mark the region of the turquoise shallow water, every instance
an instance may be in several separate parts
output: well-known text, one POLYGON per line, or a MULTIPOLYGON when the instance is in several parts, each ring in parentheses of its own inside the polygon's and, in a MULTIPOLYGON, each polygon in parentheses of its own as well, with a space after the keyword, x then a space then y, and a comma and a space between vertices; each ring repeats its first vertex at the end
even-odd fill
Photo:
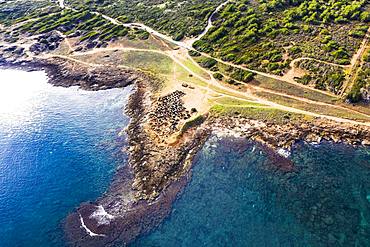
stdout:
POLYGON ((88 92, 71 88, 53 87, 46 83, 45 73, 40 72, 0 71, 0 226, 0 247, 17 246, 64 246, 64 239, 62 226, 64 217, 82 202, 95 199, 106 190, 118 164, 123 163, 124 155, 120 150, 124 144, 124 137, 117 137, 120 130, 128 124, 128 118, 124 116, 122 111, 128 96, 130 89, 122 90, 118 89, 95 92, 88 92))
POLYGON ((212 137, 198 155, 193 170, 192 180, 176 203, 170 216, 161 226, 150 234, 139 239, 133 246, 163 247, 182 246, 249 246, 313 246, 370 246, 370 148, 354 148, 343 145, 334 145, 326 143, 319 146, 305 145, 298 145, 291 158, 295 167, 289 172, 283 171, 276 166, 276 158, 269 156, 259 145, 232 140, 218 140, 212 137))

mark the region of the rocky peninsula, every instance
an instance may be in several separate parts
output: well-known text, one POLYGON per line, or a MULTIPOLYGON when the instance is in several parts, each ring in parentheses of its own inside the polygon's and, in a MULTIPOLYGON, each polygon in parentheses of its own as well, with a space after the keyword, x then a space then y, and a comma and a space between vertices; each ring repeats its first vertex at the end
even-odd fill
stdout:
POLYGON ((165 94, 161 93, 162 81, 154 75, 137 70, 112 66, 97 66, 59 57, 44 59, 39 58, 25 59, 17 47, 4 52, 11 52, 13 56, 0 58, 0 66, 30 70, 45 70, 52 85, 65 87, 78 86, 85 90, 102 90, 112 88, 120 88, 133 84, 134 88, 126 109, 131 121, 126 131, 128 136, 128 149, 123 151, 128 153, 128 163, 117 170, 109 190, 94 202, 87 202, 82 204, 66 218, 65 225, 66 238, 72 246, 113 246, 117 243, 129 243, 139 236, 149 232, 159 225, 170 213, 172 204, 181 193, 191 177, 192 160, 210 135, 233 136, 259 142, 269 154, 275 157, 280 169, 288 172, 293 164, 287 159, 289 152, 297 142, 304 141, 317 144, 324 140, 345 143, 352 145, 370 145, 370 127, 336 122, 319 118, 297 121, 286 119, 285 123, 275 123, 272 119, 268 121, 238 115, 226 117, 215 116, 211 114, 199 114, 196 108, 187 108, 182 98, 187 95, 183 90, 175 89, 165 94))

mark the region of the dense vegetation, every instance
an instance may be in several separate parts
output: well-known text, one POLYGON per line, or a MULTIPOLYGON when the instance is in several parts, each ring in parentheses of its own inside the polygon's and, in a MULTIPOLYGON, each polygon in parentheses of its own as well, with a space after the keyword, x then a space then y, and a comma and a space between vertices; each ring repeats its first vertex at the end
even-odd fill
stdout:
POLYGON ((255 74, 251 72, 225 64, 219 62, 214 59, 207 57, 201 56, 198 54, 193 52, 189 52, 189 54, 193 56, 195 61, 201 66, 210 70, 214 72, 213 77, 218 80, 223 81, 223 80, 228 83, 234 85, 239 85, 238 81, 241 82, 245 82, 245 83, 249 82, 254 79, 255 74))
POLYGON ((67 4, 72 5, 74 8, 81 9, 88 7, 115 18, 123 22, 141 22, 159 31, 164 32, 172 36, 175 40, 179 40, 187 36, 194 36, 199 34, 204 30, 209 16, 220 3, 225 0, 194 0, 190 1, 174 0, 143 0, 139 1, 133 0, 123 0, 119 1, 105 0, 87 0, 83 1, 75 0, 67 0, 67 4))
POLYGON ((306 71, 307 73, 306 75, 300 78, 297 78, 297 81, 303 84, 308 85, 312 85, 318 89, 332 92, 336 94, 340 94, 343 84, 346 78, 342 68, 335 66, 311 60, 302 60, 297 62, 296 66, 306 71))
POLYGON ((256 1, 241 0, 228 4, 218 13, 214 17, 213 23, 214 25, 202 39, 194 43, 194 47, 200 51, 207 52, 224 60, 246 65, 247 67, 270 73, 281 74, 288 68, 291 60, 300 57, 310 57, 341 64, 349 64, 352 56, 358 48, 368 28, 366 24, 370 19, 370 15, 367 10, 369 6, 366 1, 324 0, 280 0, 268 1, 264 0, 256 1))
POLYGON ((138 29, 132 29, 121 26, 115 25, 101 16, 86 9, 78 12, 67 9, 62 9, 55 4, 48 1, 25 1, 21 0, 16 2, 0 3, 0 23, 7 25, 13 24, 17 24, 16 29, 9 29, 4 33, 3 37, 5 41, 12 42, 16 41, 21 33, 30 35, 47 33, 56 30, 71 37, 79 37, 80 42, 87 42, 87 48, 106 46, 108 42, 125 36, 129 39, 146 39, 150 36, 148 32, 138 29))
POLYGON ((49 2, 51 1, 43 0, 37 1, 21 0, 16 1, 0 1, 0 24, 10 25, 14 23, 18 19, 28 15, 33 14, 33 17, 45 15, 60 10, 58 6, 49 2))
POLYGON ((70 10, 63 10, 52 14, 44 15, 37 19, 32 19, 36 13, 22 18, 17 21, 24 21, 26 18, 30 20, 22 23, 16 30, 21 33, 38 34, 45 33, 56 30, 70 36, 78 36, 81 42, 89 40, 91 48, 97 46, 99 47, 105 44, 109 41, 126 36, 131 39, 138 38, 143 39, 147 39, 149 35, 147 32, 137 29, 131 29, 125 27, 116 25, 105 19, 101 16, 88 11, 77 12, 70 10))

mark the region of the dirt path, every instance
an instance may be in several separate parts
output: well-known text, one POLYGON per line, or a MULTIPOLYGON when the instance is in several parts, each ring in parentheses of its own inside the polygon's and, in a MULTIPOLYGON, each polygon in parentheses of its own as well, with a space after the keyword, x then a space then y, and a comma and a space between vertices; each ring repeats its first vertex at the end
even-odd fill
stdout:
POLYGON ((162 54, 168 56, 168 53, 164 51, 160 50, 150 49, 141 48, 127 47, 111 47, 107 48, 94 48, 90 50, 86 51, 79 52, 75 52, 70 56, 74 57, 72 56, 90 55, 94 54, 108 51, 112 52, 117 51, 137 51, 150 52, 162 54))
POLYGON ((206 28, 204 29, 202 33, 195 38, 187 41, 185 41, 188 45, 192 46, 192 44, 198 40, 199 40, 208 32, 211 27, 213 27, 212 20, 214 16, 217 12, 231 1, 232 0, 227 0, 219 5, 211 14, 208 19, 206 28))
MULTIPOLYGON (((98 53, 106 51, 118 51, 116 50, 125 51, 141 51, 158 53, 169 57, 175 62, 183 68, 190 74, 191 74, 198 79, 206 83, 207 83, 208 87, 206 89, 208 95, 210 90, 209 86, 211 85, 219 87, 220 83, 207 71, 210 74, 211 78, 210 80, 206 80, 204 77, 200 76, 185 65, 177 58, 173 52, 168 52, 157 50, 146 49, 136 48, 125 48, 119 47, 121 48, 97 48, 89 51, 83 52, 76 52, 72 57, 84 55, 89 55, 98 53)), ((245 83, 238 80, 238 82, 246 86, 250 89, 257 92, 263 92, 272 94, 304 102, 310 104, 314 104, 320 106, 326 106, 348 111, 364 116, 369 117, 368 115, 357 111, 352 109, 337 105, 327 103, 318 101, 311 100, 306 98, 295 96, 263 88, 245 83)), ((251 91, 245 96, 251 97, 252 94, 251 91)), ((231 88, 226 87, 228 91, 231 88)), ((253 96, 255 99, 257 97, 253 96)))
MULTIPOLYGON (((207 83, 207 92, 209 92, 211 86, 218 88, 222 91, 230 92, 231 94, 240 96, 242 98, 248 97, 248 99, 252 99, 259 103, 261 103, 275 108, 281 110, 317 117, 321 117, 340 122, 344 122, 363 125, 370 126, 370 122, 365 123, 353 120, 344 119, 342 118, 319 114, 282 105, 257 97, 250 93, 241 92, 222 85, 211 76, 211 80, 207 80, 192 71, 179 60, 173 54, 162 51, 134 48, 99 48, 91 51, 75 53, 74 56, 92 54, 103 51, 121 50, 146 51, 161 53, 171 57, 173 60, 188 72, 198 79, 207 83)), ((141 23, 122 23, 115 19, 97 12, 92 12, 99 15, 116 25, 120 25, 132 28, 138 28, 147 31, 149 33, 167 41, 187 50, 194 50, 190 45, 180 41, 175 41, 170 37, 158 32, 151 28, 141 23)), ((215 58, 205 53, 201 53, 201 55, 214 59, 219 62, 227 65, 248 71, 270 78, 287 82, 297 86, 336 97, 333 94, 312 88, 298 83, 293 80, 284 80, 285 78, 281 76, 273 75, 266 73, 246 68, 240 65, 236 65, 232 63, 223 61, 221 59, 215 58)), ((320 102, 313 101, 299 97, 287 95, 273 91, 260 88, 255 88, 255 89, 271 93, 278 94, 282 96, 293 98, 307 103, 313 102, 319 105, 326 105, 337 108, 342 108, 342 107, 320 102)), ((79 60, 71 58, 67 56, 58 56, 78 62, 79 60)), ((222 95, 228 96, 230 95, 221 92, 214 91, 222 95)), ((351 110, 343 107, 344 109, 349 111, 351 110)), ((219 5, 219 9, 223 6, 219 5)), ((85 64, 91 64, 82 62, 85 64)), ((98 66, 104 66, 103 64, 98 66)), ((228 2, 227 0, 224 4, 228 2)), ((365 39, 364 41, 366 45, 365 39)))
POLYGON ((338 105, 331 104, 323 102, 311 100, 306 98, 294 96, 292 95, 281 93, 271 90, 255 86, 250 86, 250 87, 258 92, 264 92, 288 98, 300 101, 310 104, 314 104, 320 106, 326 106, 335 108, 343 110, 352 112, 363 116, 369 119, 370 121, 370 116, 364 113, 348 108, 338 105))
POLYGON ((46 55, 37 56, 33 56, 36 58, 43 59, 56 58, 60 58, 65 59, 78 63, 89 66, 94 67, 101 67, 106 66, 102 64, 90 63, 86 62, 73 58, 70 56, 61 55, 53 54, 44 54, 46 55))
POLYGON ((69 40, 66 35, 61 32, 57 30, 55 32, 64 39, 64 40, 68 47, 70 52, 74 52, 72 51, 74 50, 69 40))
POLYGON ((291 68, 292 67, 296 64, 294 63, 304 60, 310 60, 329 65, 343 68, 349 68, 352 66, 350 65, 342 65, 334 63, 328 62, 321 60, 313 58, 307 57, 299 57, 301 58, 294 59, 290 64, 291 68))
POLYGON ((358 51, 354 55, 351 60, 351 66, 354 67, 358 62, 361 59, 362 55, 364 52, 369 41, 370 35, 370 27, 369 27, 365 36, 358 51))
POLYGON ((341 94, 342 96, 347 90, 347 89, 351 87, 356 80, 358 74, 358 70, 362 67, 361 61, 363 60, 361 59, 369 43, 370 35, 370 26, 365 36, 358 51, 357 52, 352 58, 351 63, 351 71, 349 75, 349 77, 345 82, 342 89, 341 94))

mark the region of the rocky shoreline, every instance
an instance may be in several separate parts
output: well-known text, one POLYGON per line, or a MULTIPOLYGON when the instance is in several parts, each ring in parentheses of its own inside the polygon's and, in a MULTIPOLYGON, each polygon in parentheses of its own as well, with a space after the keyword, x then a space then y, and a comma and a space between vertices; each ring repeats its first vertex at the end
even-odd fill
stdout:
POLYGON ((173 203, 190 178, 191 161, 198 150, 202 147, 210 132, 208 128, 191 128, 179 139, 177 143, 169 146, 158 143, 155 138, 151 138, 147 126, 146 118, 151 108, 149 104, 153 99, 148 92, 149 83, 142 81, 136 83, 136 90, 130 97, 127 113, 132 118, 127 130, 129 142, 129 161, 127 165, 119 169, 108 192, 95 202, 81 205, 76 211, 68 216, 66 223, 66 229, 67 237, 73 246, 114 246, 115 242, 130 243, 138 236, 147 233, 160 224, 170 212, 173 203), (104 210, 104 214, 98 213, 104 210), (82 221, 84 225, 81 229, 82 221))
POLYGON ((160 224, 170 212, 173 203, 186 185, 191 176, 190 171, 193 157, 206 141, 210 133, 209 128, 197 126, 193 128, 189 128, 179 137, 175 143, 167 144, 160 138, 164 133, 161 128, 155 127, 158 123, 156 114, 150 114, 166 107, 172 108, 173 114, 168 116, 172 122, 172 131, 166 131, 166 137, 179 130, 180 120, 175 114, 180 114, 185 120, 190 116, 190 112, 180 106, 182 93, 177 93, 167 98, 153 96, 158 86, 158 81, 146 74, 132 70, 112 68, 91 68, 63 59, 56 59, 9 62, 0 63, 1 68, 19 69, 28 71, 39 70, 44 70, 47 74, 52 85, 65 87, 78 86, 85 90, 100 90, 124 87, 131 84, 135 84, 134 91, 130 97, 126 110, 131 119, 130 123, 126 130, 128 137, 128 163, 117 170, 109 190, 100 198, 93 202, 86 202, 68 216, 65 222, 65 229, 67 241, 73 246, 114 246, 116 242, 127 243, 131 242, 138 236, 148 232, 160 224))
POLYGON ((77 86, 85 90, 94 91, 115 88, 122 88, 134 83, 137 80, 145 76, 143 73, 132 70, 113 67, 95 67, 91 68, 90 66, 71 61, 61 58, 54 58, 52 59, 34 59, 30 61, 26 60, 21 60, 13 62, 4 61, 0 60, 0 68, 9 69, 19 69, 28 71, 39 70, 44 70, 48 77, 48 83, 53 84, 51 85, 64 87, 77 86))
POLYGON ((256 141, 276 151, 285 156, 284 149, 288 154, 296 142, 303 141, 314 144, 318 144, 324 141, 329 141, 335 143, 342 143, 357 146, 361 145, 366 146, 370 146, 370 128, 365 126, 343 123, 339 124, 333 121, 317 118, 310 121, 296 121, 294 122, 288 121, 284 124, 278 124, 271 121, 264 121, 239 117, 215 117, 210 120, 210 124, 217 135, 234 136, 256 141))
POLYGON ((176 91, 166 96, 156 97, 158 81, 146 74, 134 70, 102 67, 93 67, 60 58, 44 60, 22 61, 10 63, 0 63, 2 68, 16 68, 28 70, 45 70, 53 85, 66 87, 78 86, 86 90, 100 90, 124 87, 131 84, 135 85, 127 107, 127 114, 132 119, 127 129, 129 162, 117 170, 109 190, 96 201, 84 203, 67 217, 65 224, 66 239, 73 246, 115 246, 116 242, 128 244, 133 241, 140 235, 148 233, 156 227, 170 214, 172 205, 189 181, 193 158, 212 133, 222 136, 234 136, 256 141, 266 147, 269 156, 276 160, 279 169, 289 172, 294 168, 289 159, 285 158, 294 144, 302 140, 312 143, 319 143, 324 140, 347 143, 353 145, 370 145, 370 132, 368 127, 337 123, 321 119, 315 119, 311 121, 293 122, 288 121, 283 125, 270 122, 238 117, 226 117, 204 116, 201 121, 183 128, 183 124, 197 111, 184 108, 181 98, 184 93, 176 91), (175 141, 167 142, 171 136, 176 136, 175 141))
POLYGON ((128 244, 141 235, 149 232, 156 227, 170 214, 172 205, 189 181, 191 174, 191 164, 194 156, 212 133, 220 136, 229 135, 256 141, 262 145, 277 169, 287 173, 294 172, 294 165, 284 153, 278 152, 280 148, 289 151, 295 143, 304 140, 308 142, 317 143, 324 140, 347 143, 353 145, 368 145, 370 134, 366 127, 358 126, 354 130, 352 125, 340 125, 326 120, 316 119, 311 122, 297 122, 284 125, 243 118, 221 118, 209 117, 198 125, 191 126, 184 134, 180 135, 178 141, 170 145, 166 144, 150 131, 156 128, 148 127, 148 119, 157 99, 150 94, 149 84, 139 81, 136 85, 136 91, 131 95, 128 107, 128 114, 132 120, 127 130, 129 138, 129 161, 128 165, 120 169, 110 189, 104 196, 93 203, 84 204, 68 217, 66 227, 68 238, 74 246, 113 246, 117 242, 128 244))

